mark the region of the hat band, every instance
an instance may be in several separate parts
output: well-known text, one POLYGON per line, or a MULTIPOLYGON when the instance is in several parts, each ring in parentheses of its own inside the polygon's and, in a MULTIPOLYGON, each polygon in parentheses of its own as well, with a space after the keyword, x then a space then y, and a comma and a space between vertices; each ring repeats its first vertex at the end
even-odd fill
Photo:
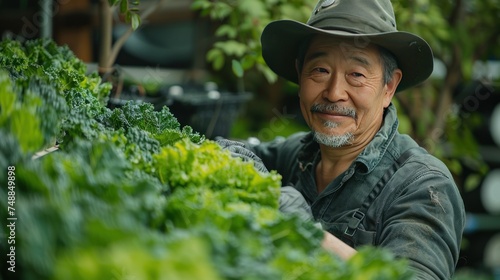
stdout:
POLYGON ((389 27, 387 25, 382 28, 381 29, 380 24, 376 25, 371 22, 366 22, 365 19, 362 19, 350 16, 350 17, 321 18, 307 24, 313 27, 326 30, 340 30, 355 34, 376 34, 397 31, 395 28, 389 27), (360 28, 363 27, 363 29, 360 28))

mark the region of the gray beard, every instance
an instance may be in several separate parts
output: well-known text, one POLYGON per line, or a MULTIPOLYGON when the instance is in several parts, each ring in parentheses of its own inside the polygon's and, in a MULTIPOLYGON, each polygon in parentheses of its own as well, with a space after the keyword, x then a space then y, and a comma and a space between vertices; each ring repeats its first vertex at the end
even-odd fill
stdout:
POLYGON ((350 145, 353 141, 354 137, 352 133, 349 133, 342 135, 337 136, 329 135, 317 132, 313 132, 314 138, 316 142, 323 145, 334 148, 337 148, 350 145))
MULTIPOLYGON (((317 143, 330 147, 335 148, 351 145, 354 139, 354 135, 353 134, 349 132, 343 135, 330 135, 322 133, 315 131, 313 131, 314 138, 317 143)), ((337 123, 326 121, 323 125, 327 127, 334 128, 338 126, 338 124, 337 123)))
MULTIPOLYGON (((346 146, 352 144, 354 139, 354 135, 350 132, 343 135, 335 136, 313 131, 314 138, 317 143, 330 147, 336 148, 346 146)), ((318 103, 311 106, 311 112, 334 112, 342 114, 348 116, 352 117, 353 119, 357 119, 356 111, 352 108, 344 107, 334 104, 324 104, 318 103)), ((324 121, 323 126, 330 128, 336 128, 339 124, 335 122, 328 121, 324 121)))

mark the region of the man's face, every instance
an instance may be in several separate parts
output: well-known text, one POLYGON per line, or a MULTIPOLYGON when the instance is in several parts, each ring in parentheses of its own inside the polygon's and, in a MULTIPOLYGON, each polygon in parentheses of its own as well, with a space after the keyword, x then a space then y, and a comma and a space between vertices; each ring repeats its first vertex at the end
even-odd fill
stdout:
POLYGON ((401 77, 401 71, 397 70, 393 80, 385 85, 383 81, 383 65, 377 48, 371 45, 358 47, 351 41, 342 41, 322 36, 315 36, 306 52, 302 70, 299 74, 299 92, 301 111, 307 123, 316 136, 316 140, 322 144, 333 147, 339 147, 349 145, 366 145, 379 129, 382 123, 384 107, 388 107, 401 77))

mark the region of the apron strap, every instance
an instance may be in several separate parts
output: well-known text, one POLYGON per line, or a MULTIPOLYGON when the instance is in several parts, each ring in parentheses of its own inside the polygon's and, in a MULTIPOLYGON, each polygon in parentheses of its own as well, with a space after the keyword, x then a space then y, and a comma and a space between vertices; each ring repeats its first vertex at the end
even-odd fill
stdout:
POLYGON ((342 240, 351 240, 357 229, 359 225, 365 217, 366 212, 372 203, 377 197, 381 192, 383 188, 389 180, 394 174, 412 155, 417 154, 417 149, 421 149, 418 147, 414 148, 411 148, 405 151, 386 172, 378 182, 376 185, 365 199, 360 208, 354 212, 348 223, 347 227, 343 233, 342 240))

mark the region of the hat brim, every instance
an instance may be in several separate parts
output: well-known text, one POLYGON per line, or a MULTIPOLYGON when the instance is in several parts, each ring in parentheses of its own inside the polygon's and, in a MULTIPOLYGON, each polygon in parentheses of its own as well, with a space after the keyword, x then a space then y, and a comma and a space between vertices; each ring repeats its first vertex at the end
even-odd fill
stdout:
POLYGON ((399 67, 403 74, 402 80, 398 86, 397 91, 398 92, 419 84, 426 80, 433 71, 433 54, 431 49, 427 42, 420 37, 411 33, 400 31, 372 34, 355 34, 337 30, 329 30, 319 29, 294 20, 281 20, 272 22, 265 27, 261 37, 262 51, 262 55, 267 64, 275 73, 284 78, 298 84, 298 78, 295 66, 295 62, 300 44, 305 38, 315 34, 325 34, 342 38, 360 38, 360 42, 365 43, 372 43, 388 50, 396 57, 399 67))

